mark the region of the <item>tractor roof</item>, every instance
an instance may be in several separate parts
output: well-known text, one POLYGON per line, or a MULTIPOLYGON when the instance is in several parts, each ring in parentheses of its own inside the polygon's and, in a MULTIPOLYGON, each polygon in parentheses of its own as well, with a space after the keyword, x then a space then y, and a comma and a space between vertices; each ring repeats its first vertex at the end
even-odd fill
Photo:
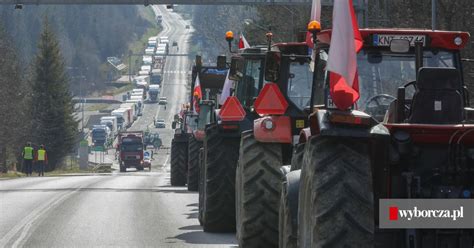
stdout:
MULTIPOLYGON (((426 45, 427 47, 447 49, 454 50, 459 50, 465 47, 468 42, 470 35, 468 32, 454 31, 445 31, 435 30, 435 31, 423 29, 360 29, 361 34, 364 41, 364 46, 374 46, 375 38, 381 35, 387 36, 388 35, 397 35, 397 37, 402 38, 404 35, 409 37, 420 36, 425 36, 427 41, 426 45), (456 42, 461 42, 457 44, 456 42)), ((331 29, 321 31, 318 35, 318 41, 324 44, 329 44, 331 36, 331 29)))
POLYGON ((272 49, 273 50, 277 50, 284 54, 306 55, 308 55, 308 47, 306 43, 304 42, 290 42, 286 43, 279 43, 273 44, 272 49))
POLYGON ((202 67, 199 75, 200 83, 202 88, 211 88, 222 89, 224 83, 226 78, 227 73, 227 69, 223 70, 216 69, 218 68, 216 67, 202 67))

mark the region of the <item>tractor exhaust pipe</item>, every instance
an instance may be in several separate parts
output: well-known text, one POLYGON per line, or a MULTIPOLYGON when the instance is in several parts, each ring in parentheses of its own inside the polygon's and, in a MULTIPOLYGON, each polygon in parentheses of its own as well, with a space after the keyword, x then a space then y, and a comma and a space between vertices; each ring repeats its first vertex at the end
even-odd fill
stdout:
POLYGON ((423 67, 423 42, 421 42, 417 41, 416 43, 415 41, 415 59, 416 73, 416 77, 418 80, 419 69, 423 67))

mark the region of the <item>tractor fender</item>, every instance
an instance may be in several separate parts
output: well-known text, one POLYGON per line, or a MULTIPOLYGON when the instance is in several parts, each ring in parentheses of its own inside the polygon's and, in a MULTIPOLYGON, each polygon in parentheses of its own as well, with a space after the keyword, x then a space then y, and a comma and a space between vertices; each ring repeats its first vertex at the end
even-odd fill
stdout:
POLYGON ((292 138, 291 121, 289 116, 266 116, 261 118, 254 120, 254 127, 253 125, 255 139, 260 142, 269 143, 281 143, 292 144, 292 138), (272 123, 270 128, 265 124, 272 123))
POLYGON ((297 230, 298 226, 298 212, 299 194, 300 180, 301 170, 294 170, 285 175, 284 187, 286 187, 288 199, 288 203, 290 210, 291 218, 292 230, 297 230))
POLYGON ((307 142, 311 136, 311 131, 310 127, 306 127, 308 128, 303 128, 300 132, 298 144, 302 144, 307 142))
POLYGON ((331 109, 319 109, 310 116, 310 127, 312 135, 331 136, 341 137, 364 138, 370 138, 376 135, 388 133, 388 131, 383 129, 383 125, 380 124, 370 116, 363 112, 355 110, 351 110, 343 111, 331 109), (344 115, 350 117, 357 116, 361 116, 369 121, 365 124, 353 123, 334 123, 329 120, 332 113, 334 115, 339 114, 344 115))

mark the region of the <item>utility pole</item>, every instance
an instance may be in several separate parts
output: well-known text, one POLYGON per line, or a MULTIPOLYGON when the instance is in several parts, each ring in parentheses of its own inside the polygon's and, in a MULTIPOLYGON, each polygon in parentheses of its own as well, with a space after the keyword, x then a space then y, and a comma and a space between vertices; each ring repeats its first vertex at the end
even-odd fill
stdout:
POLYGON ((437 10, 436 1, 438 0, 432 0, 432 29, 433 31, 436 30, 436 8, 437 10))

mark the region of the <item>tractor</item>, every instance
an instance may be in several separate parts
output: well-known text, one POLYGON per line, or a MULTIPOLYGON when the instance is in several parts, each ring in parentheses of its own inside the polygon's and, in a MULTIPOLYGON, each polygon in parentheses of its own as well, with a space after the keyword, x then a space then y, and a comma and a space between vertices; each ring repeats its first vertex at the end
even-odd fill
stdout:
MULTIPOLYGON (((350 109, 340 110, 335 106, 329 93, 329 72, 325 71, 332 30, 314 31, 313 36, 317 37, 315 53, 315 67, 312 91, 313 99, 322 99, 318 95, 323 94, 322 102, 315 100, 309 107, 308 125, 301 131, 294 150, 290 171, 285 176, 281 192, 279 212, 279 247, 433 247, 474 247, 474 229, 382 229, 380 223, 390 216, 379 216, 379 199, 472 199, 474 188, 474 128, 473 109, 469 108, 469 96, 463 80, 460 50, 468 43, 469 34, 464 32, 393 29, 360 29, 364 47, 357 55, 360 98, 350 109)), ((265 72, 270 76, 285 75, 268 67, 265 72)), ((276 57, 273 63, 281 63, 276 57)))
MULTIPOLYGON (((194 88, 194 84, 198 75, 200 80, 200 85, 203 96, 198 103, 199 107, 199 111, 194 111, 193 119, 195 122, 195 127, 189 137, 188 144, 188 161, 187 184, 188 191, 198 191, 199 181, 199 160, 200 152, 205 134, 205 126, 210 123, 211 113, 217 106, 219 96, 224 84, 228 70, 225 56, 218 56, 216 66, 205 66, 201 64, 200 59, 197 59, 197 62, 192 71, 192 88, 194 88)), ((195 107, 191 102, 191 110, 195 107)))
MULTIPOLYGON (((235 172, 238 159, 241 133, 252 128, 253 122, 258 116, 252 109, 253 103, 264 83, 264 61, 266 48, 264 46, 241 49, 232 55, 229 77, 236 82, 232 94, 219 109, 212 109, 208 125, 206 125, 200 159, 199 202, 199 220, 205 232, 235 232, 235 172)), ((228 39, 230 48, 232 39, 228 39)))
POLYGON ((312 82, 313 74, 310 66, 311 58, 307 44, 301 42, 271 44, 271 49, 266 53, 265 68, 269 71, 279 72, 277 76, 267 72, 266 83, 254 103, 253 108, 258 116, 252 124, 252 128, 242 133, 240 147, 239 161, 236 174, 236 186, 237 238, 241 247, 278 247, 278 233, 280 194, 281 185, 285 167, 282 167, 291 163, 294 142, 298 140, 299 134, 307 125, 308 107, 311 101, 312 82))
POLYGON ((195 64, 192 69, 192 76, 191 89, 194 89, 195 80, 199 74, 200 80, 200 86, 205 98, 202 115, 195 110, 193 90, 191 90, 188 103, 183 105, 181 116, 176 115, 171 127, 176 130, 172 141, 171 154, 171 184, 174 186, 183 186, 187 185, 189 191, 197 191, 199 175, 199 166, 198 162, 199 150, 202 145, 202 141, 203 123, 205 123, 206 113, 208 112, 206 107, 217 97, 218 90, 222 89, 227 70, 225 62, 225 56, 219 56, 217 66, 213 65, 202 65, 201 56, 196 56, 195 64))

